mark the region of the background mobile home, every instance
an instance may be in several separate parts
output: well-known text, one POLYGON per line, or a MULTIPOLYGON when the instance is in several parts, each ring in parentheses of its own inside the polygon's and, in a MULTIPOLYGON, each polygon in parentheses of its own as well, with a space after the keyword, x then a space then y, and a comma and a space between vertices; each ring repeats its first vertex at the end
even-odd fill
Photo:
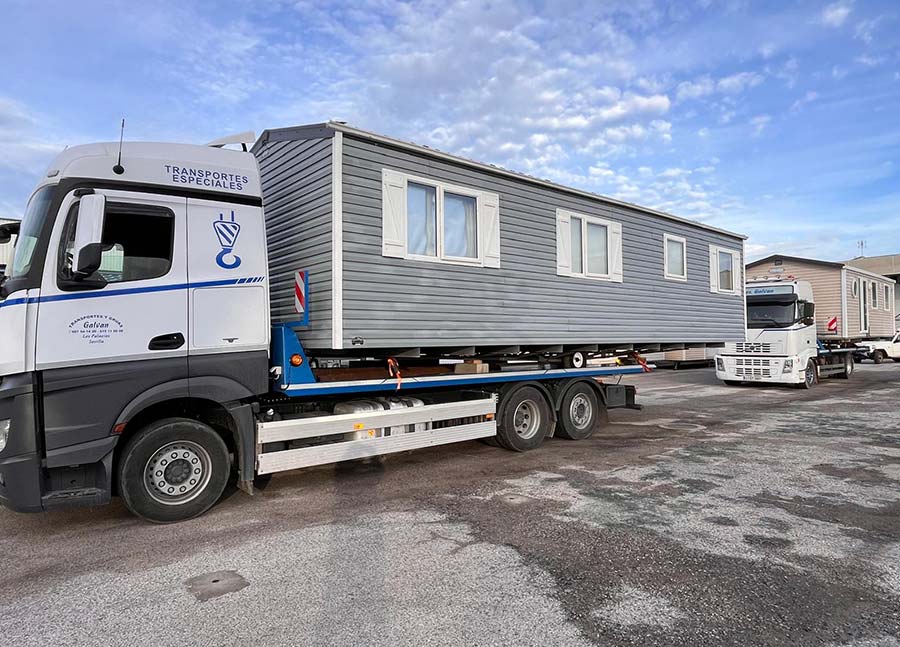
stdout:
POLYGON ((844 338, 851 339, 894 335, 895 327, 895 310, 896 304, 894 280, 845 263, 824 261, 780 255, 773 255, 746 265, 747 279, 787 277, 808 281, 812 285, 816 306, 817 333, 824 338, 844 338), (828 320, 836 316, 838 327, 836 334, 828 330, 828 320))
POLYGON ((265 131, 253 149, 259 160, 270 249, 271 299, 274 321, 294 320, 293 272, 308 268, 310 284, 310 325, 298 334, 309 349, 434 349, 464 357, 479 349, 583 347, 623 344, 707 344, 744 339, 743 236, 716 228, 331 122, 326 124, 265 131))

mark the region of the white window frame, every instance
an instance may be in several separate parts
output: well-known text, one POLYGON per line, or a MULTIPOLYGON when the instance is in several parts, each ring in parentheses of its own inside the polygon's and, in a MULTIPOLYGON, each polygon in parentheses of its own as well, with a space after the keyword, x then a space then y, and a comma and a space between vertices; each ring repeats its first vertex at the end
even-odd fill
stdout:
POLYGON ((741 263, 741 254, 739 250, 722 247, 714 245, 710 245, 710 288, 711 292, 731 295, 739 295, 743 294, 743 267, 741 263), (719 264, 719 253, 729 254, 732 258, 732 289, 722 289, 719 284, 720 269, 719 264))
POLYGON ((685 282, 688 280, 687 251, 687 239, 683 237, 666 233, 663 240, 664 262, 664 279, 685 282), (669 241, 673 241, 681 243, 682 247, 683 267, 684 275, 671 274, 669 271, 669 241))
MULTIPOLYGON (((576 273, 573 269, 569 275, 573 277, 607 281, 612 281, 613 257, 613 238, 612 231, 613 221, 574 212, 569 212, 570 226, 571 228, 571 219, 576 218, 580 219, 582 223, 582 273, 576 273), (607 273, 603 274, 591 273, 587 270, 588 265, 587 260, 587 235, 588 223, 605 227, 607 235, 607 273)), ((574 250, 571 245, 571 238, 570 240, 570 254, 574 255, 574 250)))
POLYGON ((435 188, 436 214, 436 256, 409 253, 407 246, 408 240, 403 241, 405 250, 402 258, 409 260, 480 267, 485 267, 485 238, 490 232, 485 232, 485 200, 490 194, 483 191, 438 180, 395 171, 391 171, 398 176, 402 176, 405 181, 405 186, 402 198, 402 207, 404 223, 404 237, 408 228, 408 184, 412 183, 435 188), (476 202, 476 246, 477 254, 475 258, 454 256, 445 253, 444 229, 444 196, 447 192, 458 195, 475 198, 476 202))
POLYGON ((884 310, 889 312, 891 308, 890 307, 890 298, 893 291, 890 285, 883 285, 883 292, 884 310))

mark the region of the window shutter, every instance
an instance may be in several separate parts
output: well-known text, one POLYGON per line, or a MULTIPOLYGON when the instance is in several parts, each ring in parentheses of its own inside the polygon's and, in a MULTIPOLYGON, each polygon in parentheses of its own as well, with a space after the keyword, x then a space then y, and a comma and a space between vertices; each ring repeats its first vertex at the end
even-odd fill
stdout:
POLYGON ((571 241, 570 218, 569 213, 558 208, 556 212, 557 246, 557 274, 563 276, 571 276, 571 241))
POLYGON ((623 264, 622 241, 622 224, 613 222, 609 224, 609 230, 610 270, 610 280, 617 282, 623 282, 623 264))
POLYGON ((499 195, 491 193, 484 193, 482 197, 482 207, 483 211, 482 226, 484 244, 483 251, 483 263, 485 267, 500 268, 500 234, 499 211, 499 195))
POLYGON ((405 215, 406 189, 406 180, 403 175, 388 169, 382 169, 382 176, 383 242, 383 256, 402 258, 406 256, 406 219, 405 215))
POLYGON ((711 245, 709 248, 709 254, 710 292, 715 293, 718 291, 718 267, 717 248, 711 245))

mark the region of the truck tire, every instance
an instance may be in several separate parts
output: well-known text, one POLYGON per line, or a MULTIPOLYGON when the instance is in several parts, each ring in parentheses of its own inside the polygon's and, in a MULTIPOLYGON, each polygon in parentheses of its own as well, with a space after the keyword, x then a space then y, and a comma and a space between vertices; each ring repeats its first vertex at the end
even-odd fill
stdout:
POLYGON ((587 384, 580 382, 573 385, 567 390, 560 403, 557 420, 556 435, 569 440, 582 440, 588 438, 601 428, 608 419, 608 414, 595 389, 587 384))
POLYGON ((846 353, 844 361, 844 370, 840 373, 836 374, 835 377, 842 379, 849 379, 853 373, 855 369, 854 361, 853 357, 851 353, 846 353))
POLYGON ((886 358, 886 353, 882 350, 875 350, 873 354, 873 360, 875 364, 879 364, 883 363, 886 358))
POLYGON ((155 523, 173 523, 198 516, 214 505, 221 497, 230 476, 230 464, 228 450, 222 438, 210 427, 198 421, 184 418, 167 418, 149 424, 129 440, 119 457, 117 470, 118 490, 126 507, 135 515, 155 523))
POLYGON ((810 359, 807 364, 804 374, 804 380, 796 386, 799 388, 806 390, 811 389, 816 384, 818 375, 816 365, 814 361, 810 359))
POLYGON ((523 386, 504 395, 501 401, 497 427, 497 439, 501 446, 509 450, 521 452, 539 447, 552 430, 553 412, 545 397, 537 388, 530 386, 523 386))

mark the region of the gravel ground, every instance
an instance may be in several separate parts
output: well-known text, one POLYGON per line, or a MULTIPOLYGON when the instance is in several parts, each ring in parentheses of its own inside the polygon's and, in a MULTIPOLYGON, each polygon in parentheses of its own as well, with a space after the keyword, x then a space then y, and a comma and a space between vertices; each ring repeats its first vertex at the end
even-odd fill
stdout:
POLYGON ((104 508, 28 516, 0 510, 0 633, 10 645, 219 645, 242 644, 347 645, 842 645, 861 647, 900 647, 900 366, 863 364, 851 381, 824 382, 811 392, 771 387, 730 388, 719 384, 710 370, 661 371, 633 378, 645 411, 614 411, 606 432, 580 444, 552 439, 538 451, 519 455, 474 442, 277 476, 254 498, 235 492, 203 518, 172 526, 149 526, 130 517, 118 503, 104 508))

